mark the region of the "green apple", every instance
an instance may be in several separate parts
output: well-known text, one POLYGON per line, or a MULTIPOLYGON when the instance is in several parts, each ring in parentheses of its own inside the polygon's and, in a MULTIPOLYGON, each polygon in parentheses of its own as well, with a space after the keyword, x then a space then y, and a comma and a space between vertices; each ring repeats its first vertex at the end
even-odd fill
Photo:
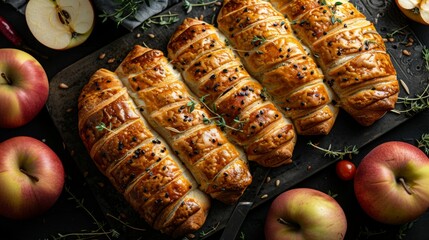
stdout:
POLYGON ((68 49, 82 44, 90 35, 93 29, 94 23, 94 10, 90 0, 30 0, 27 5, 25 13, 27 25, 34 36, 40 43, 50 48, 60 50, 68 49))
POLYGON ((318 240, 322 239, 327 240, 339 240, 344 239, 347 228, 347 221, 344 211, 334 198, 320 191, 308 188, 298 188, 284 192, 274 199, 267 214, 265 224, 265 234, 266 240, 318 240))

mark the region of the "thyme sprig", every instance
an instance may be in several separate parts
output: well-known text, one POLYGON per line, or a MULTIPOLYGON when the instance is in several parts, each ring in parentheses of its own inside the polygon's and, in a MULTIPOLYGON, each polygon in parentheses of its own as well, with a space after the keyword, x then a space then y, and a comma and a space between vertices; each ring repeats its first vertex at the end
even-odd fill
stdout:
POLYGON ((425 62, 425 66, 427 71, 429 71, 429 50, 425 45, 422 50, 422 55, 423 59, 425 62))
POLYGON ((144 21, 141 26, 142 29, 145 30, 149 29, 152 25, 167 26, 175 23, 179 21, 180 20, 179 15, 180 14, 172 13, 169 10, 168 14, 164 14, 158 15, 153 16, 144 21))
POLYGON ((406 109, 402 110, 395 109, 391 111, 398 114, 404 113, 405 114, 412 115, 423 111, 427 109, 429 109, 429 83, 425 88, 421 94, 417 94, 416 97, 407 97, 409 96, 403 97, 398 97, 397 104, 402 104, 406 107, 404 108, 406 109))
POLYGON ((374 236, 385 234, 387 231, 383 229, 375 230, 377 231, 371 230, 366 226, 363 227, 360 227, 360 230, 358 234, 357 239, 359 239, 363 238, 367 239, 374 236))
POLYGON ((398 28, 389 33, 386 34, 386 36, 390 38, 394 37, 397 34, 405 34, 405 32, 403 31, 401 31, 408 27, 408 25, 405 25, 405 26, 398 28))
POLYGON ((192 11, 193 7, 204 7, 217 4, 218 2, 217 0, 206 2, 202 0, 201 0, 196 3, 192 3, 187 0, 185 0, 183 4, 183 8, 185 9, 186 13, 190 13, 192 11))
POLYGON ((266 41, 266 38, 262 36, 254 36, 252 40, 251 41, 252 45, 257 46, 261 45, 262 44, 266 41))
POLYGON ((209 95, 203 95, 199 100, 204 107, 211 113, 214 115, 214 116, 210 118, 204 117, 203 120, 204 124, 208 124, 212 123, 213 120, 214 122, 214 123, 222 129, 227 128, 236 131, 242 132, 244 130, 240 129, 243 127, 243 123, 246 121, 241 121, 235 117, 234 122, 239 123, 239 128, 235 128, 231 126, 227 125, 227 124, 224 118, 218 113, 215 105, 213 105, 213 108, 209 108, 205 102, 205 98, 209 95))
POLYGON ((422 134, 421 138, 417 140, 418 145, 417 147, 423 150, 426 154, 427 155, 429 155, 429 134, 422 134))
POLYGON ((321 147, 314 144, 311 141, 307 144, 325 153, 324 156, 332 158, 334 158, 337 160, 343 159, 347 154, 350 159, 352 158, 352 154, 357 154, 359 153, 358 149, 355 145, 353 146, 345 146, 343 150, 332 150, 332 145, 330 144, 327 149, 321 147))
POLYGON ((100 14, 99 17, 103 18, 102 22, 105 22, 108 18, 112 18, 117 24, 118 26, 126 19, 130 17, 134 17, 137 12, 138 11, 141 4, 146 3, 149 7, 152 0, 114 0, 118 3, 119 7, 115 9, 112 13, 103 12, 103 14, 100 14))
POLYGON ((201 231, 200 233, 200 237, 202 237, 206 236, 214 231, 219 227, 220 223, 221 222, 217 222, 217 223, 210 227, 210 228, 207 232, 205 231, 201 231))
POLYGON ((112 127, 110 122, 109 127, 106 126, 104 122, 100 122, 96 127, 95 125, 96 130, 101 131, 106 130, 110 132, 112 132, 111 127, 112 127))
POLYGON ((414 224, 416 220, 409 222, 404 224, 400 226, 397 236, 397 239, 401 240, 405 238, 403 237, 406 237, 406 232, 413 227, 414 224))
POLYGON ((119 238, 120 235, 119 232, 114 229, 111 229, 108 231, 105 230, 104 227, 105 224, 98 221, 97 219, 88 208, 85 207, 84 203, 84 199, 78 199, 70 190, 68 186, 65 186, 64 188, 66 192, 70 195, 69 200, 73 200, 76 204, 76 208, 80 208, 84 210, 90 217, 97 226, 98 228, 92 231, 84 232, 72 233, 64 234, 58 233, 57 235, 59 236, 53 236, 53 239, 57 240, 61 239, 65 239, 71 237, 77 238, 86 237, 91 237, 104 236, 108 239, 111 239, 111 237, 115 238, 119 238))

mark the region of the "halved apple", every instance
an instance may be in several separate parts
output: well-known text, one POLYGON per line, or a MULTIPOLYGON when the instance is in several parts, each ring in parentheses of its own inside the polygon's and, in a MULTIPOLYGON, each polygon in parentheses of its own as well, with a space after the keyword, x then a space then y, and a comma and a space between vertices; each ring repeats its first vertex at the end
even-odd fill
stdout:
POLYGON ((91 34, 94 24, 94 10, 90 0, 30 0, 27 5, 25 14, 28 27, 34 36, 39 42, 48 47, 54 49, 63 50, 77 46, 83 43, 91 34))
POLYGON ((409 18, 414 21, 418 22, 422 24, 429 25, 429 0, 395 0, 396 3, 399 9, 409 18))

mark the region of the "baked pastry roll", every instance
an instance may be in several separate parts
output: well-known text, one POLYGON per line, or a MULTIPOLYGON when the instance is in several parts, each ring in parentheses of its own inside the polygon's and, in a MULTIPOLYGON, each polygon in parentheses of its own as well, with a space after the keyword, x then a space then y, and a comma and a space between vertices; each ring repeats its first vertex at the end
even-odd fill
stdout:
POLYGON ((98 169, 111 181, 113 185, 148 224, 166 234, 176 237, 196 231, 204 224, 210 205, 209 197, 198 189, 198 185, 190 173, 170 151, 168 145, 153 131, 148 126, 127 93, 127 89, 123 85, 115 73, 105 69, 100 69, 92 75, 89 81, 82 90, 78 102, 78 123, 79 135, 98 169))
POLYGON ((207 122, 213 116, 187 88, 180 75, 171 65, 161 51, 151 49, 136 45, 125 58, 116 70, 117 74, 127 88, 130 95, 136 104, 138 108, 155 130, 163 136, 194 176, 203 191, 209 194, 214 198, 228 204, 235 203, 252 180, 244 153, 240 152, 226 137, 222 131, 216 124, 207 122))
POLYGON ((219 29, 223 32, 232 46, 241 58, 247 70, 264 86, 287 117, 291 117, 298 134, 305 135, 325 135, 329 133, 338 114, 338 109, 335 105, 335 95, 328 85, 323 81, 324 75, 298 39, 294 36, 288 20, 268 2, 257 0, 230 0, 224 2, 217 19, 219 29))
POLYGON ((219 31, 211 25, 199 20, 187 18, 178 28, 172 36, 168 45, 168 53, 174 65, 180 70, 185 81, 190 88, 215 115, 215 121, 225 129, 229 138, 239 145, 244 147, 248 159, 267 167, 274 167, 291 162, 292 153, 296 142, 296 134, 294 128, 289 119, 284 117, 278 108, 268 99, 265 89, 247 73, 239 59, 225 44, 225 39, 219 31))
POLYGON ((394 108, 399 92, 399 86, 396 75, 396 71, 386 50, 382 37, 378 33, 374 26, 353 4, 346 1, 288 0, 271 0, 272 4, 295 23, 291 25, 297 35, 310 49, 323 70, 327 82, 339 97, 341 107, 347 111, 356 121, 365 126, 371 125, 376 121, 384 116, 386 112, 394 108))

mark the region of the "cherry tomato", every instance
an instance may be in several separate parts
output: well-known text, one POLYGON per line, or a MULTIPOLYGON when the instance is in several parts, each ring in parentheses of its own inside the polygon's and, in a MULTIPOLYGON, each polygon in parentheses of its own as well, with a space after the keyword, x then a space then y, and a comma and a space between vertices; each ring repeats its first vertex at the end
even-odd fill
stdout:
POLYGON ((343 180, 348 181, 353 179, 356 172, 356 166, 351 162, 347 160, 340 160, 342 161, 338 161, 336 165, 336 173, 339 178, 343 180))

